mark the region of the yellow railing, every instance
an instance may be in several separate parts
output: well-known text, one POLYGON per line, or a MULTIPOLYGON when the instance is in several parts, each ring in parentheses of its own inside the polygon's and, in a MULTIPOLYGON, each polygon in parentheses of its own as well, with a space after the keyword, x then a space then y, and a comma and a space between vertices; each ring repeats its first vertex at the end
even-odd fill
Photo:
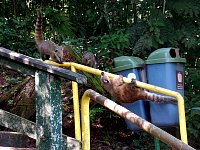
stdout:
MULTIPOLYGON (((75 136, 76 139, 81 141, 81 134, 80 119, 79 104, 78 89, 78 83, 77 83, 73 81, 72 82, 73 101, 74 112, 75 126, 75 131, 77 130, 77 132, 75 132, 75 136)), ((76 72, 76 68, 72 65, 71 66, 71 71, 76 72)))
MULTIPOLYGON (((163 94, 174 97, 177 99, 178 103, 178 110, 179 118, 180 130, 181 140, 185 143, 187 144, 188 143, 187 136, 186 124, 185 111, 184 100, 182 96, 177 92, 159 87, 145 83, 138 81, 136 81, 136 85, 141 88, 142 88, 155 92, 163 94)), ((72 71, 76 70, 76 69, 96 75, 101 75, 102 70, 96 69, 86 66, 72 62, 66 62, 62 64, 60 64, 50 61, 45 61, 49 64, 62 67, 69 67, 71 66, 72 71)), ((80 120, 79 102, 78 97, 75 96, 74 105, 77 105, 75 106, 74 107, 74 112, 76 112, 75 121, 75 126, 77 127, 75 130, 75 138, 77 139, 81 139, 80 120)), ((77 94, 78 93, 78 89, 77 86, 73 87, 73 94, 77 94)), ((124 82, 129 83, 131 82, 131 79, 125 78, 125 77, 123 78, 124 82)), ((114 74, 108 73, 109 78, 110 77, 114 77, 116 75, 114 74)), ((83 133, 86 133, 86 131, 83 131, 83 133)))
POLYGON ((147 121, 138 116, 122 106, 117 104, 113 101, 90 89, 89 89, 87 90, 86 90, 82 98, 81 103, 81 114, 82 120, 81 118, 82 128, 82 149, 85 150, 90 150, 90 129, 89 110, 89 103, 90 99, 95 101, 96 102, 109 109, 120 116, 138 126, 145 131, 155 137, 162 141, 174 149, 187 150, 195 150, 195 149, 163 130, 159 128, 147 121))

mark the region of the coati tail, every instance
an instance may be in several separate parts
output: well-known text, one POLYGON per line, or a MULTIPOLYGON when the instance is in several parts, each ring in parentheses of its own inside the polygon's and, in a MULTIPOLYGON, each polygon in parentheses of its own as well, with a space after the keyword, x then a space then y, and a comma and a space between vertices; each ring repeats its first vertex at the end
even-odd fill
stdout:
POLYGON ((43 40, 42 25, 42 18, 43 16, 41 10, 38 10, 37 13, 37 18, 35 28, 35 40, 37 47, 43 40))
POLYGON ((43 15, 40 9, 39 11, 38 9, 37 14, 37 19, 35 27, 35 38, 36 46, 38 50, 40 53, 41 58, 44 60, 50 59, 51 60, 58 63, 62 63, 63 61, 63 47, 56 44, 53 41, 49 40, 44 40, 43 38, 42 25, 42 21, 43 15))
POLYGON ((151 92, 144 91, 146 96, 145 97, 146 100, 149 100, 153 102, 160 103, 166 103, 177 104, 177 100, 175 98, 168 96, 159 95, 154 93, 149 93, 151 92))

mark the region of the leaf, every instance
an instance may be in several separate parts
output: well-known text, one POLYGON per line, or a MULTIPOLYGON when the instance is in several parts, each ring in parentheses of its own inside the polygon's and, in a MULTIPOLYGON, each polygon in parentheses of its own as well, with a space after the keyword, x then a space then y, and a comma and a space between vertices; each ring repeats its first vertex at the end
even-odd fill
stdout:
POLYGON ((178 1, 169 0, 168 2, 168 6, 174 10, 180 15, 189 15, 190 17, 197 16, 198 16, 198 15, 200 12, 200 2, 197 0, 190 1, 188 0, 176 0, 178 1))
POLYGON ((194 115, 200 115, 200 107, 194 107, 191 109, 191 113, 192 117, 194 115))

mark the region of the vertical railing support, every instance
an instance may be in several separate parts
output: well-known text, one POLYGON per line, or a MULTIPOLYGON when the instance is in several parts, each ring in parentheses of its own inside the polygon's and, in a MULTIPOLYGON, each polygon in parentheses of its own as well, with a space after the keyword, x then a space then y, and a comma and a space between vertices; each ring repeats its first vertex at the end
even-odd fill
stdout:
POLYGON ((160 142, 158 138, 154 137, 155 149, 156 150, 160 150, 160 142))
MULTIPOLYGON (((76 139, 81 141, 81 134, 80 119, 80 111, 79 111, 80 109, 79 104, 79 100, 78 87, 78 83, 73 81, 72 82, 72 87, 73 97, 74 113, 75 130, 75 137, 76 139)), ((76 72, 76 68, 72 65, 71 66, 71 70, 72 72, 76 72)))
POLYGON ((61 82, 59 78, 48 73, 40 71, 37 71, 35 75, 35 80, 36 100, 36 130, 37 138, 36 145, 37 149, 42 150, 61 150, 63 149, 62 142, 63 142, 62 135, 62 115, 61 94, 61 82))

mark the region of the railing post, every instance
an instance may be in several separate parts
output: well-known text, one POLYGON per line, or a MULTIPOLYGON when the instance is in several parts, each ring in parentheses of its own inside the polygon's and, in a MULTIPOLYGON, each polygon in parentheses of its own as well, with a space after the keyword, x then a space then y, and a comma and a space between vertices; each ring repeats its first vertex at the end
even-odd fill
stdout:
MULTIPOLYGON (((81 141, 81 134, 80 119, 80 111, 79 102, 78 87, 78 83, 73 81, 72 82, 72 87, 73 97, 74 113, 75 130, 75 137, 76 139, 81 141)), ((76 68, 72 65, 71 66, 71 70, 72 72, 76 72, 76 68)))
POLYGON ((63 148, 62 144, 63 140, 62 135, 62 115, 61 94, 61 82, 59 78, 48 73, 40 71, 37 71, 35 75, 35 81, 36 101, 36 130, 37 138, 36 145, 37 149, 42 150, 62 150, 63 148))

